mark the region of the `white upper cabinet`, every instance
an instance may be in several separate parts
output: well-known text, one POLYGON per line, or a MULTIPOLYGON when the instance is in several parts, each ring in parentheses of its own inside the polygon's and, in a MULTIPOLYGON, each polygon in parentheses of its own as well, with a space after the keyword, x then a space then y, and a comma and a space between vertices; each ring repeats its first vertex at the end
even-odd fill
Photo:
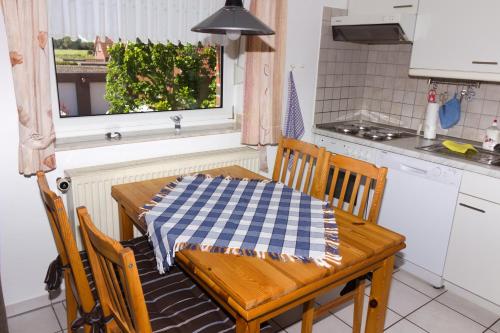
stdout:
POLYGON ((419 4, 414 42, 409 74, 416 76, 449 78, 485 81, 500 81, 500 1, 496 0, 463 1, 449 0, 420 0, 419 4))
POLYGON ((417 11, 419 0, 350 0, 348 7, 348 15, 361 15, 384 14, 398 13, 411 14, 415 14, 417 11))

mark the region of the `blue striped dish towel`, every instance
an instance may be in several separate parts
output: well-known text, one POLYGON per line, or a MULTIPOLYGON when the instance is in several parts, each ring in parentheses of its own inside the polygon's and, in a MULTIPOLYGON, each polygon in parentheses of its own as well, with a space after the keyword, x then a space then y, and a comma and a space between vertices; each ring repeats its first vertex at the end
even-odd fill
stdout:
POLYGON ((284 136, 296 139, 300 139, 304 135, 305 131, 303 118, 296 88, 292 71, 291 70, 289 75, 288 90, 288 94, 287 107, 285 116, 284 127, 283 132, 284 136))
MULTIPOLYGON (((290 71, 288 85, 288 94, 287 107, 285 115, 284 127, 283 131, 283 135, 290 138, 299 139, 304 135, 305 131, 304 123, 299 100, 295 84, 293 75, 293 71, 290 71)), ((290 157, 288 165, 288 169, 291 169, 293 164, 293 155, 290 155, 290 157)))

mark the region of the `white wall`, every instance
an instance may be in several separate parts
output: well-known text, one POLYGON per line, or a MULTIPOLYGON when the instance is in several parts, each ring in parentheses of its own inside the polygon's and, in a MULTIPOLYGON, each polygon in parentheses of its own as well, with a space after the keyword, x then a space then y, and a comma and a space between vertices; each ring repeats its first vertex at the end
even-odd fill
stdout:
MULTIPOLYGON (((316 0, 312 1, 294 0, 289 0, 288 26, 286 68, 288 73, 291 65, 295 65, 294 76, 305 124, 306 132, 303 138, 306 142, 312 140, 312 128, 313 122, 317 80, 317 75, 319 58, 321 35, 323 8, 325 6, 339 8, 347 8, 347 0, 316 0)), ((287 84, 285 84, 285 91, 287 91, 287 84)))
MULTIPOLYGON (((43 210, 34 178, 25 178, 17 173, 17 152, 18 136, 17 117, 3 18, 0 17, 0 97, 2 112, 2 128, 0 132, 1 151, 0 180, 3 190, 0 195, 0 267, 5 300, 9 314, 25 310, 27 306, 40 306, 48 301, 43 283, 46 267, 56 254, 50 229, 43 210)), ((346 0, 289 0, 287 51, 287 69, 293 64, 305 67, 296 70, 294 74, 304 116, 306 128, 305 140, 312 140, 312 124, 314 112, 314 101, 319 52, 322 12, 323 5, 341 8, 346 8, 346 0)), ((62 174, 65 168, 80 167, 87 165, 101 164, 176 154, 220 149, 239 146, 239 134, 227 134, 200 138, 192 138, 91 149, 57 153, 58 169, 48 174, 49 182, 52 186, 56 177, 62 174)), ((275 149, 269 149, 269 163, 271 170, 274 163, 275 149)))
POLYGON ((43 209, 39 198, 35 196, 34 179, 29 179, 19 175, 17 169, 18 141, 17 110, 14 96, 11 69, 8 53, 3 18, 0 11, 0 97, 2 113, 2 124, 0 132, 1 151, 0 182, 2 189, 0 196, 0 265, 2 282, 6 304, 37 296, 43 291, 42 283, 44 278, 44 271, 49 260, 55 256, 54 243, 46 241, 51 237, 47 222, 43 218, 43 209))
MULTIPOLYGON (((346 9, 348 0, 315 0, 311 1, 297 0, 289 0, 288 17, 287 44, 286 64, 285 101, 288 94, 287 88, 288 84, 288 72, 291 68, 290 65, 295 65, 294 76, 297 91, 303 115, 306 130, 303 139, 305 141, 312 142, 313 138, 312 129, 313 124, 319 56, 321 36, 323 6, 346 9)), ((276 152, 276 148, 270 148, 268 151, 268 160, 271 171, 274 164, 276 152)))

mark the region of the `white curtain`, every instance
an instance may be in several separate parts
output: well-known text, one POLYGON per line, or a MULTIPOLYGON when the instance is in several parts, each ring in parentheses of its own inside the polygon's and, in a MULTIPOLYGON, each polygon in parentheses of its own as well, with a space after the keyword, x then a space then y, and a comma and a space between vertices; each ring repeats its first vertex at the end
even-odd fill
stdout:
POLYGON ((51 37, 60 38, 66 36, 92 41, 98 36, 106 36, 115 41, 119 39, 126 41, 134 41, 138 38, 145 42, 149 39, 153 42, 162 42, 169 41, 173 42, 206 43, 217 42, 212 35, 190 32, 191 28, 224 6, 225 0, 48 0, 49 6, 49 33, 51 37))

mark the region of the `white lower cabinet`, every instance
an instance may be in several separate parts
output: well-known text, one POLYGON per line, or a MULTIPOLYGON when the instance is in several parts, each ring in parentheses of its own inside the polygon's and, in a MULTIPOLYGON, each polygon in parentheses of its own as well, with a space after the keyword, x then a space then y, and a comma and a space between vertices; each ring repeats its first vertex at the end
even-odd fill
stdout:
POLYGON ((445 270, 445 279, 500 306, 500 204, 484 200, 460 192, 457 204, 452 232, 447 255, 445 270))

